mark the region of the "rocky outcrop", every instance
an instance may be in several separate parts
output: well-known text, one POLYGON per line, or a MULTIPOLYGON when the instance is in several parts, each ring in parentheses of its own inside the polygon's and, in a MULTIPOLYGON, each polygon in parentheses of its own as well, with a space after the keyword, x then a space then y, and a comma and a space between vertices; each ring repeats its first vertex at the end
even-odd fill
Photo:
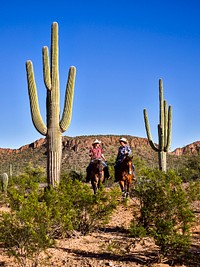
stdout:
MULTIPOLYGON (((119 138, 122 136, 116 135, 91 135, 89 136, 81 136, 73 137, 63 136, 62 145, 63 145, 62 162, 62 169, 65 173, 65 171, 74 170, 84 172, 86 167, 88 164, 90 159, 88 153, 93 141, 98 138, 102 143, 103 148, 105 157, 109 161, 114 162, 117 155, 119 144, 119 138)), ((12 165, 13 174, 14 173, 22 172, 29 162, 34 166, 42 166, 46 168, 47 157, 46 150, 46 138, 41 138, 32 143, 28 144, 17 149, 6 149, 0 148, 0 169, 4 172, 9 172, 9 166, 12 165)), ((143 138, 127 135, 122 135, 127 138, 132 149, 134 156, 138 157, 145 161, 149 166, 157 166, 157 153, 152 150, 148 142, 147 138, 143 138)), ((170 158, 174 157, 172 161, 173 163, 178 160, 179 156, 190 155, 198 154, 200 149, 200 141, 191 144, 182 148, 178 148, 171 152, 170 151, 169 163, 170 165, 170 158)))
MULTIPOLYGON (((66 149, 71 149, 75 151, 79 151, 81 149, 87 149, 92 146, 92 143, 96 138, 100 140, 102 143, 103 148, 106 148, 112 146, 119 146, 119 140, 120 136, 112 135, 100 135, 98 136, 88 136, 70 137, 66 137, 68 136, 63 137, 63 148, 66 149)), ((131 147, 136 149, 140 147, 144 147, 148 146, 148 141, 146 138, 142 138, 131 136, 125 136, 128 140, 131 147)))
POLYGON ((199 154, 200 150, 200 141, 197 141, 193 143, 186 146, 182 148, 178 148, 174 150, 171 154, 178 156, 187 155, 194 155, 199 154))
MULTIPOLYGON (((92 143, 96 138, 102 141, 102 145, 104 148, 112 146, 118 146, 119 144, 119 138, 122 136, 114 135, 92 135, 90 136, 81 136, 73 137, 63 136, 63 140, 62 144, 64 150, 72 150, 76 152, 77 152, 82 149, 88 149, 91 145, 92 147, 92 143)), ((0 148, 0 154, 16 154, 25 151, 29 149, 34 149, 41 148, 42 146, 46 147, 46 139, 44 138, 40 138, 34 142, 23 146, 18 149, 2 148, 0 148)), ((177 148, 173 151, 169 153, 176 156, 198 154, 200 151, 200 141, 197 141, 193 143, 181 148, 177 148)), ((149 145, 147 138, 143 138, 132 136, 126 135, 122 135, 127 138, 132 149, 136 149, 140 148, 144 149, 148 147, 149 145)))

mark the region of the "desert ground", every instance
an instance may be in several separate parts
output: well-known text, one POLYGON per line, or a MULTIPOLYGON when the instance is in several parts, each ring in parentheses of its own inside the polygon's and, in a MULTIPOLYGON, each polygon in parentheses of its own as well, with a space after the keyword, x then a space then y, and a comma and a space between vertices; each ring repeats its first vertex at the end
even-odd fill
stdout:
MULTIPOLYGON (((127 206, 119 205, 113 214, 109 222, 105 227, 85 236, 80 235, 80 233, 74 232, 70 238, 57 240, 56 248, 49 249, 48 252, 51 257, 49 263, 44 266, 52 266, 59 267, 63 266, 74 267, 101 267, 105 266, 116 267, 126 267, 130 266, 135 267, 143 267, 147 266, 156 267, 163 267, 174 266, 189 267, 200 266, 199 260, 200 258, 200 202, 194 203, 195 214, 197 219, 192 231, 193 241, 191 251, 193 256, 191 262, 191 263, 177 265, 165 259, 159 263, 157 262, 158 249, 150 238, 138 239, 128 237, 126 230, 128 228, 132 218, 132 212, 136 199, 132 198, 129 198, 127 206)), ((0 250, 0 266, 9 267, 17 266, 13 259, 6 256, 1 247, 0 250)))

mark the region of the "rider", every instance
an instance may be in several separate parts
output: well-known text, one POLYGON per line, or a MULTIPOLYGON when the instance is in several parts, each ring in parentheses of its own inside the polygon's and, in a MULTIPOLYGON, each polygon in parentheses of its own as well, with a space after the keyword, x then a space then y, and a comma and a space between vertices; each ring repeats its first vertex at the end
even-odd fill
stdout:
POLYGON ((118 172, 121 161, 128 155, 129 156, 132 152, 132 151, 129 145, 128 146, 128 142, 126 138, 123 137, 119 139, 120 145, 119 149, 118 147, 118 152, 115 165, 114 167, 115 169, 115 178, 114 182, 118 182, 119 180, 119 178, 117 174, 118 172))
POLYGON ((89 155, 91 159, 89 164, 87 168, 86 169, 87 174, 86 178, 86 182, 89 182, 90 180, 90 175, 92 164, 95 159, 99 159, 101 160, 104 167, 105 178, 109 178, 110 177, 108 167, 106 163, 104 162, 106 161, 105 156, 104 156, 102 147, 100 146, 101 140, 100 142, 97 138, 92 144, 92 146, 89 150, 89 155))

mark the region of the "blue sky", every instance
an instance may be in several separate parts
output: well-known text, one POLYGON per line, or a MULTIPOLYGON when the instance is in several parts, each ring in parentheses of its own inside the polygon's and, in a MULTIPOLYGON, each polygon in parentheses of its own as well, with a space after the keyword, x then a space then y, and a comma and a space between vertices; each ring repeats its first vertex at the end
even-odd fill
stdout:
POLYGON ((0 89, 1 93, 0 102, 0 148, 17 148, 43 137, 37 132, 32 123, 29 104, 25 65, 26 61, 30 59, 33 63, 41 113, 45 122, 46 110, 45 104, 46 90, 43 82, 42 63, 42 46, 50 47, 51 33, 51 25, 55 20, 59 24, 59 62, 61 101, 61 111, 62 113, 68 70, 71 65, 77 66, 77 73, 72 118, 70 126, 64 135, 71 136, 104 134, 131 135, 141 137, 146 137, 143 115, 143 108, 147 109, 154 143, 158 141, 157 128, 159 117, 158 86, 159 79, 163 78, 164 92, 165 98, 173 110, 173 121, 171 150, 188 144, 200 140, 200 20, 199 12, 200 8, 200 1, 186 0, 147 1, 143 0, 105 0, 79 0, 73 1, 63 0, 54 2, 48 1, 16 1, 2 0, 0 14, 0 89))

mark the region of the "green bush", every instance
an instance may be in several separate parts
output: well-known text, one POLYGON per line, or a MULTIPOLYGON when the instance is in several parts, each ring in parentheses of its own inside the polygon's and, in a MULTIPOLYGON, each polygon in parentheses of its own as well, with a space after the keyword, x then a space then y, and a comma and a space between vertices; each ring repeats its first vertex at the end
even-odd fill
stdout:
POLYGON ((31 163, 28 163, 24 169, 24 172, 16 176, 14 174, 10 180, 9 178, 9 186, 12 187, 14 186, 22 189, 23 190, 30 188, 33 185, 31 184, 40 183, 46 183, 47 180, 45 170, 44 168, 40 166, 36 167, 33 167, 31 163))
POLYGON ((186 158, 184 165, 179 169, 179 173, 181 177, 183 182, 185 182, 196 181, 200 179, 200 155, 194 155, 192 156, 188 156, 190 157, 186 158))
POLYGON ((33 190, 27 197, 20 195, 16 188, 15 195, 13 189, 13 193, 15 200, 18 199, 18 203, 19 205, 12 205, 10 212, 6 212, 0 214, 0 241, 9 256, 13 256, 15 260, 18 265, 23 267, 30 266, 38 266, 39 262, 39 257, 40 253, 53 245, 54 241, 51 235, 51 217, 45 202, 40 202, 38 196, 38 192, 33 190))
POLYGON ((152 237, 155 239, 155 243, 160 247, 161 254, 165 256, 177 257, 189 249, 191 240, 190 233, 190 229, 194 216, 191 210, 185 191, 182 189, 180 177, 176 175, 172 170, 166 174, 160 171, 154 171, 147 171, 142 178, 141 177, 137 183, 135 195, 139 200, 139 204, 137 213, 130 227, 130 232, 132 236, 143 236, 147 235, 152 237))
POLYGON ((67 176, 62 178, 60 185, 57 189, 51 189, 46 191, 44 195, 44 199, 51 212, 54 223, 55 235, 62 236, 69 233, 69 231, 74 230, 80 231, 82 234, 86 234, 91 231, 100 224, 104 224, 108 219, 112 212, 116 208, 117 202, 120 192, 113 188, 110 192, 106 192, 102 187, 95 196, 93 192, 87 185, 77 180, 72 180, 67 176))
MULTIPOLYGON (((1 200, 8 201, 11 211, 7 213, 0 213, 0 241, 2 246, 9 255, 14 257, 19 266, 27 267, 28 266, 38 266, 40 259, 39 255, 54 244, 56 238, 68 236, 75 230, 85 234, 100 226, 104 225, 108 220, 118 203, 117 199, 121 194, 120 190, 115 188, 107 192, 103 187, 99 189, 98 193, 95 195, 89 186, 79 181, 68 176, 63 176, 59 187, 54 189, 48 188, 40 191, 38 183, 31 182, 27 182, 25 173, 18 186, 11 186, 8 191, 7 197, 1 200)), ((29 181, 32 176, 29 176, 29 181)))
POLYGON ((200 181, 195 181, 197 182, 190 182, 188 187, 186 189, 187 194, 189 202, 198 201, 200 201, 200 181))
POLYGON ((85 178, 82 172, 78 172, 73 170, 71 170, 68 175, 72 180, 84 181, 85 179, 85 178))

